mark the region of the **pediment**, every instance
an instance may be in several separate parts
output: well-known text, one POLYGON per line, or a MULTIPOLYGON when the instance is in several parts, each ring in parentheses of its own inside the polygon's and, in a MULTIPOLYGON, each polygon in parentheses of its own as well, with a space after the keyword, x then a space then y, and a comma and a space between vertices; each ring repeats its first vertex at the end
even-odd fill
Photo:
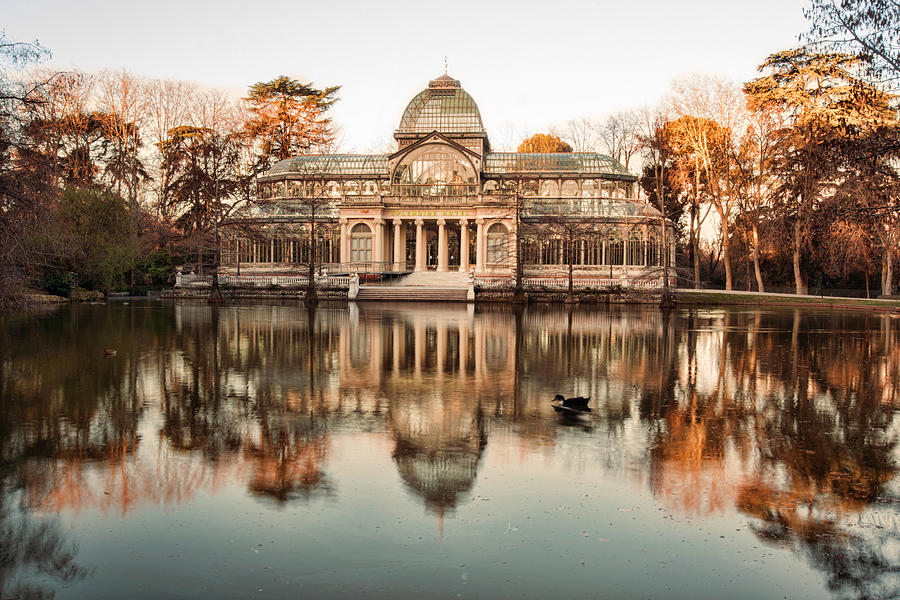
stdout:
POLYGON ((425 145, 432 144, 440 144, 450 146, 463 154, 469 158, 479 172, 481 168, 482 158, 480 154, 462 145, 443 134, 437 131, 433 131, 414 143, 388 156, 390 166, 393 171, 406 155, 425 145))

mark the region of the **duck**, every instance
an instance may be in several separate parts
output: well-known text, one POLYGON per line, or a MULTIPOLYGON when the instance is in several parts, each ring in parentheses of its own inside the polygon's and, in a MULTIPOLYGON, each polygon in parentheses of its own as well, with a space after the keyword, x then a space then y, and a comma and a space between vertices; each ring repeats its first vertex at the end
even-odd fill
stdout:
POLYGON ((581 397, 581 396, 566 398, 562 394, 557 394, 554 398, 554 403, 569 408, 573 408, 586 407, 590 400, 590 397, 581 397))
POLYGON ((114 356, 117 354, 117 350, 111 349, 104 349, 103 354, 107 356, 114 356))

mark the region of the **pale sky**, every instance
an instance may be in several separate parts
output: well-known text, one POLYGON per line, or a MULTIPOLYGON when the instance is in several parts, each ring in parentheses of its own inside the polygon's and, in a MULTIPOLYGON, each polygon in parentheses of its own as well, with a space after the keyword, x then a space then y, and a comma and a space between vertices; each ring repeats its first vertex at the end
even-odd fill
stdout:
POLYGON ((444 57, 448 57, 449 71, 476 100, 494 148, 515 143, 528 135, 574 119, 656 103, 666 94, 673 79, 695 74, 720 76, 740 83, 756 76, 756 67, 769 53, 795 46, 807 24, 801 12, 808 0, 620 0, 616 2, 577 0, 491 2, 487 0, 429 1, 392 0, 339 2, 270 0, 263 2, 164 0, 136 3, 125 0, 0 0, 3 27, 11 40, 38 40, 54 53, 50 67, 91 71, 123 68, 138 76, 187 80, 243 95, 251 84, 284 74, 320 86, 343 85, 331 116, 342 131, 342 150, 350 152, 383 151, 410 99, 443 71, 444 57))

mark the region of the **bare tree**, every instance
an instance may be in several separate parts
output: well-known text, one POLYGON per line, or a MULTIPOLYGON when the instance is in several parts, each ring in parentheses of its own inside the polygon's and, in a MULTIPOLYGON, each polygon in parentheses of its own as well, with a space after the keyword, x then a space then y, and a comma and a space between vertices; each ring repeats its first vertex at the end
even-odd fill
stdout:
POLYGON ((621 111, 609 115, 604 121, 597 126, 597 138, 602 152, 608 155, 624 166, 626 170, 630 169, 632 160, 639 151, 641 147, 642 117, 635 111, 621 111))
POLYGON ((643 132, 641 136, 641 144, 647 156, 647 161, 652 170, 655 184, 654 194, 660 213, 660 225, 661 231, 664 275, 663 280, 663 294, 660 305, 664 308, 671 308, 674 304, 669 283, 671 263, 671 253, 669 247, 669 233, 666 221, 667 208, 665 183, 666 179, 666 165, 669 159, 669 148, 665 133, 666 117, 661 109, 645 108, 643 112, 643 132))
POLYGON ((570 144, 575 152, 594 152, 599 144, 599 129, 598 122, 594 119, 586 117, 582 117, 578 119, 570 120, 557 130, 551 130, 551 132, 570 144))
POLYGON ((743 96, 737 87, 725 81, 707 78, 695 78, 685 81, 677 82, 671 99, 673 112, 677 117, 687 117, 676 121, 680 124, 676 132, 695 157, 705 177, 710 202, 718 214, 722 231, 721 242, 726 278, 726 290, 732 290, 733 281, 730 251, 730 228, 734 210, 740 197, 739 173, 736 168, 737 140, 746 125, 746 115, 743 96))
POLYGON ((562 243, 563 261, 567 270, 567 292, 566 303, 574 303, 574 265, 578 264, 583 242, 587 236, 595 233, 597 223, 580 209, 581 200, 575 197, 545 205, 536 204, 529 207, 529 212, 537 217, 537 222, 532 227, 534 234, 539 235, 543 238, 549 236, 559 239, 562 243), (538 210, 539 206, 545 210, 538 210))
MULTIPOLYGON (((153 80, 146 83, 144 87, 145 101, 148 107, 147 127, 149 131, 147 135, 152 145, 158 149, 163 142, 169 138, 169 132, 176 127, 190 122, 189 114, 194 101, 196 90, 194 85, 186 82, 167 80, 153 80)), ((169 209, 172 204, 168 196, 173 175, 170 169, 171 165, 164 160, 153 160, 155 193, 154 212, 158 218, 167 221, 171 218, 169 209)))

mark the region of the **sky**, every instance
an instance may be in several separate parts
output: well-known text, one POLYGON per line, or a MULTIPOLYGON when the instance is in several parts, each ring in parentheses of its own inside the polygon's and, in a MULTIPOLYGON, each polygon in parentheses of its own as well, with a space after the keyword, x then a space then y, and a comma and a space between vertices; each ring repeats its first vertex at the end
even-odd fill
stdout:
POLYGON ((242 96, 251 84, 285 75, 320 86, 342 85, 332 116, 341 132, 339 142, 344 152, 386 151, 406 104, 448 65, 448 70, 475 99, 494 149, 511 148, 527 136, 576 119, 655 104, 665 96, 673 80, 697 74, 743 82, 757 76, 756 67, 768 54, 798 45, 798 35, 808 28, 802 12, 808 0, 621 0, 617 2, 577 0, 521 1, 460 0, 437 2, 426 0, 343 1, 269 0, 262 2, 163 0, 141 3, 124 0, 0 0, 1 26, 10 40, 37 40, 53 52, 49 67, 90 71, 122 68, 137 76, 191 81, 242 96))

